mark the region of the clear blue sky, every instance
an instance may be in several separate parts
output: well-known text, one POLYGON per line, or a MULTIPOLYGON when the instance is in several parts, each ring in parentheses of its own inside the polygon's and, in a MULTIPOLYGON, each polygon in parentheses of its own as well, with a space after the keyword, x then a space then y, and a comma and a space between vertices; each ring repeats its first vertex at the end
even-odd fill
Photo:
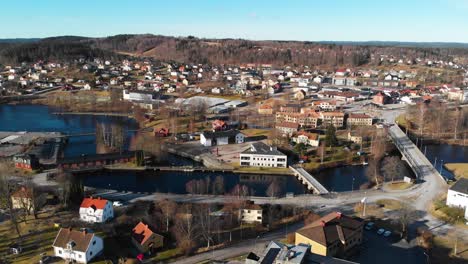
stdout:
POLYGON ((391 1, 371 0, 292 0, 286 1, 264 0, 178 0, 131 0, 11 0, 1 2, 0 25, 1 23, 0 38, 17 38, 44 37, 64 35, 96 36, 100 37, 126 33, 147 33, 178 36, 192 35, 197 37, 218 38, 224 37, 254 39, 307 40, 311 41, 326 40, 349 40, 354 41, 377 40, 416 41, 468 42, 468 0, 395 0, 391 1))

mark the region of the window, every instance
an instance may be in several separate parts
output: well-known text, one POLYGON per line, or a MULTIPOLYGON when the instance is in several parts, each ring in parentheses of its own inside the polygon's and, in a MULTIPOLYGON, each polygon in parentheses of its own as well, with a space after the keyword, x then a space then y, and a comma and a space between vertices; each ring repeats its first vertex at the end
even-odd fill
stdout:
POLYGON ((96 241, 92 241, 94 242, 91 244, 95 245, 96 243, 96 241))
POLYGON ((90 256, 94 255, 93 254, 92 250, 91 252, 90 250, 90 256))
POLYGON ((62 250, 57 251, 60 253, 58 254, 62 254, 62 250))

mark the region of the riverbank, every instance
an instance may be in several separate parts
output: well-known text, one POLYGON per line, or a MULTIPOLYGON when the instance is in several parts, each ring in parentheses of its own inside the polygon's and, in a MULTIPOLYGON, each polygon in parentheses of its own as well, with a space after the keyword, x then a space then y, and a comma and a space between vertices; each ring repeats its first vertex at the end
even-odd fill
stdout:
POLYGON ((464 178, 468 178, 468 163, 447 163, 443 165, 446 166, 444 167, 454 175, 456 179, 464 178))
POLYGON ((133 118, 133 115, 126 113, 122 113, 104 112, 55 112, 51 114, 58 115, 83 115, 102 116, 115 116, 124 117, 133 118))

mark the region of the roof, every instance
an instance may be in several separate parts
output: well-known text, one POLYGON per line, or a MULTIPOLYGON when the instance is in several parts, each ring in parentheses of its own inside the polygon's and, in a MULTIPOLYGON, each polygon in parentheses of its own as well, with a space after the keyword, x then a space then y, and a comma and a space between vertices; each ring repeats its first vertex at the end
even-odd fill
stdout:
POLYGON ((66 248, 68 243, 73 243, 73 251, 86 252, 95 234, 84 231, 73 230, 70 228, 61 228, 58 233, 53 244, 53 247, 66 248))
POLYGON ((464 178, 460 178, 451 188, 450 186, 450 190, 455 191, 461 193, 468 194, 468 179, 464 178))
POLYGON ((263 256, 259 263, 263 264, 284 263, 297 264, 304 263, 304 260, 309 253, 310 245, 301 244, 295 245, 289 245, 281 243, 282 242, 271 241, 268 246, 264 251, 263 256))
POLYGON ((282 122, 277 124, 276 123, 276 127, 282 127, 291 128, 298 129, 299 125, 298 123, 290 122, 282 122))
POLYGON ((132 237, 141 245, 145 244, 151 237, 154 233, 155 234, 147 225, 140 221, 133 229, 132 232, 132 237))
POLYGON ((372 117, 366 114, 352 113, 350 113, 348 117, 349 118, 372 118, 372 117))
POLYGON ((304 227, 296 232, 322 245, 327 246, 334 243, 338 241, 345 242, 351 234, 353 234, 356 230, 360 229, 363 224, 363 220, 359 218, 350 217, 343 214, 339 212, 333 212, 327 215, 304 227))
POLYGON ((276 147, 273 147, 266 144, 262 142, 256 142, 258 143, 253 143, 250 148, 242 152, 244 154, 251 154, 270 155, 286 155, 276 149, 276 147))
POLYGON ((103 199, 99 198, 101 197, 96 198, 92 198, 92 197, 90 198, 84 198, 80 206, 80 208, 88 208, 93 207, 96 209, 94 210, 100 209, 104 209, 108 201, 109 200, 103 199))
POLYGON ((303 131, 301 131, 297 133, 296 137, 300 136, 303 135, 301 136, 306 136, 307 138, 311 140, 315 140, 319 139, 319 135, 316 133, 311 133, 303 131))
POLYGON ((212 139, 211 138, 231 137, 235 136, 240 133, 242 133, 238 130, 228 130, 226 131, 206 131, 202 133, 204 137, 208 139, 208 138, 212 139))

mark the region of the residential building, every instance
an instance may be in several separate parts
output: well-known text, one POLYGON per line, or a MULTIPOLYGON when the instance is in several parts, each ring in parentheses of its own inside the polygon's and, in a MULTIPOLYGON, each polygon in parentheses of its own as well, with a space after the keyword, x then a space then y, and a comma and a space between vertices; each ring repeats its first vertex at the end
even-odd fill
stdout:
POLYGON ((447 94, 447 96, 448 100, 457 101, 461 103, 465 103, 468 102, 468 89, 450 89, 447 94))
POLYGON ((259 142, 252 144, 250 148, 240 153, 240 165, 243 166, 266 167, 278 167, 287 168, 287 156, 281 152, 276 149, 276 147, 269 146, 262 142, 259 142))
POLYGON ((301 132, 298 133, 291 138, 293 142, 297 143, 295 144, 300 144, 300 143, 314 147, 318 147, 319 145, 319 135, 315 133, 309 133, 301 131, 301 132))
POLYGON ((216 119, 218 120, 213 121, 212 123, 212 127, 213 131, 218 131, 225 130, 227 127, 226 122, 222 120, 216 119))
POLYGON ((34 208, 34 201, 33 192, 31 189, 24 186, 21 186, 21 187, 11 194, 11 198, 12 206, 13 209, 23 209, 27 211, 32 212, 34 208))
POLYGON ((249 253, 245 261, 245 264, 355 264, 355 262, 324 256, 318 255, 311 252, 311 246, 306 244, 290 245, 275 241, 271 241, 263 252, 258 256, 254 253, 249 253))
POLYGON ((39 165, 39 161, 37 157, 35 155, 31 154, 19 154, 21 155, 16 155, 13 157, 13 161, 15 165, 16 169, 17 168, 28 170, 33 170, 37 169, 39 165))
POLYGON ((288 136, 288 137, 292 135, 297 132, 300 126, 298 123, 288 122, 280 122, 282 123, 277 123, 275 127, 281 134, 281 135, 285 137, 288 136))
POLYGON ((323 256, 345 256, 351 250, 358 246, 362 243, 363 227, 363 220, 359 218, 347 216, 339 212, 333 212, 296 231, 295 236, 295 244, 305 244, 311 246, 311 252, 323 256))
POLYGON ((362 144, 363 138, 362 136, 356 135, 350 132, 348 132, 348 141, 350 141, 357 144, 362 144))
POLYGON ((80 206, 79 212, 80 216, 80 220, 87 222, 94 223, 103 223, 113 218, 114 216, 113 206, 111 202, 105 199, 101 199, 100 197, 96 198, 88 197, 90 198, 84 198, 80 206))
POLYGON ((254 202, 248 201, 240 210, 239 216, 241 221, 247 223, 262 223, 263 221, 263 210, 261 206, 253 203, 254 202))
POLYGON ((311 105, 318 108, 318 110, 327 111, 335 111, 337 107, 336 101, 335 100, 331 100, 325 101, 319 100, 321 101, 313 101, 311 105))
POLYGON ((144 253, 148 252, 153 253, 153 250, 159 248, 163 247, 163 243, 164 237, 152 231, 149 226, 140 221, 132 230, 132 242, 137 249, 141 252, 144 253))
POLYGON ((69 262, 88 263, 94 258, 102 253, 104 245, 103 244, 103 239, 93 233, 85 231, 72 230, 71 228, 61 228, 58 233, 54 241, 53 246, 55 256, 63 259, 69 262))
POLYGON ((326 126, 330 124, 334 125, 333 126, 338 128, 343 127, 344 123, 344 113, 340 112, 320 112, 320 117, 322 121, 322 125, 323 124, 326 126))
POLYGON ((291 112, 280 112, 276 113, 276 122, 279 123, 283 122, 298 123, 301 127, 308 128, 315 128, 318 126, 319 114, 314 111, 308 111, 303 113, 291 112))
POLYGON ((268 115, 272 115, 273 113, 273 106, 270 104, 266 103, 261 105, 258 107, 258 113, 261 114, 268 115))
POLYGON ((371 126, 373 121, 372 117, 366 114, 365 114, 352 113, 348 115, 347 121, 347 125, 350 126, 371 126))
POLYGON ((207 131, 203 132, 200 136, 200 143, 204 146, 208 146, 206 147, 212 146, 232 144, 239 144, 244 143, 245 137, 239 130, 230 130, 226 131, 207 131))
POLYGON ((447 195, 447 199, 446 203, 448 206, 464 208, 465 210, 468 206, 468 179, 464 178, 461 178, 452 186, 448 189, 447 195))
POLYGON ((299 113, 301 111, 302 105, 303 104, 295 104, 292 103, 288 104, 280 106, 280 112, 295 113, 299 113))

